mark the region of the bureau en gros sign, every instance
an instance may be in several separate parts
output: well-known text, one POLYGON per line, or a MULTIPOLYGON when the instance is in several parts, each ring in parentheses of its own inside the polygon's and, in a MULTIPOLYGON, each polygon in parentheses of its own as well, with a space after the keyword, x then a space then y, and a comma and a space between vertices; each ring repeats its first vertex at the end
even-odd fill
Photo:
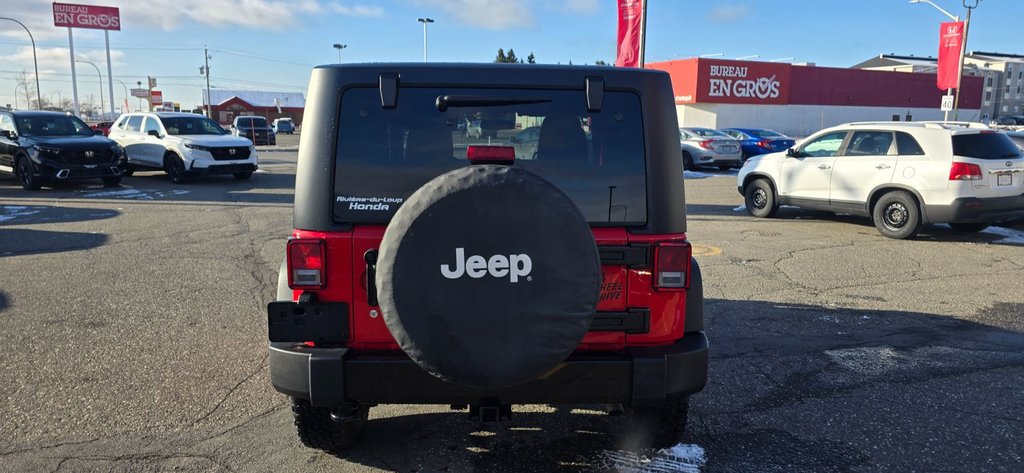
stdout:
POLYGON ((740 66, 710 65, 708 97, 729 97, 767 99, 774 99, 780 97, 780 82, 775 75, 753 78, 749 77, 749 67, 740 66))

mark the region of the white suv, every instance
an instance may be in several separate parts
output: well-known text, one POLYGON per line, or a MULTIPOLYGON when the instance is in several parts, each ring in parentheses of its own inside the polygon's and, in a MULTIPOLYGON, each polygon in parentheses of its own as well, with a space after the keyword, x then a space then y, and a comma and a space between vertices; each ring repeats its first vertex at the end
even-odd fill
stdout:
POLYGON ((173 183, 184 183, 191 175, 208 174, 233 174, 236 179, 243 180, 249 179, 258 167, 256 151, 251 141, 231 135, 212 120, 203 116, 189 113, 156 112, 152 113, 131 113, 121 116, 110 129, 109 136, 124 148, 128 158, 128 169, 125 174, 130 176, 135 170, 157 169, 165 171, 173 183))
POLYGON ((887 237, 901 239, 913 237, 923 224, 948 223, 955 230, 966 232, 980 231, 992 223, 1024 217, 1024 160, 1019 149, 1005 134, 976 123, 898 122, 867 122, 845 124, 819 131, 788 151, 754 157, 745 162, 737 178, 738 190, 744 196, 747 212, 756 217, 772 217, 781 204, 871 217, 880 233, 887 237))

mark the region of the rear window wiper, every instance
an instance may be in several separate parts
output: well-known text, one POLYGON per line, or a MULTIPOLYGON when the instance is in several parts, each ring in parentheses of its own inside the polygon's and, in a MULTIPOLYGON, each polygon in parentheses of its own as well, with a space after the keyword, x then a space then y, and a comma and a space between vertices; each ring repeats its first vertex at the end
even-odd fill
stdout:
POLYGON ((490 96, 468 95, 443 95, 436 98, 436 106, 439 111, 444 112, 450 107, 502 106, 513 105, 547 103, 553 100, 549 98, 539 98, 490 96))

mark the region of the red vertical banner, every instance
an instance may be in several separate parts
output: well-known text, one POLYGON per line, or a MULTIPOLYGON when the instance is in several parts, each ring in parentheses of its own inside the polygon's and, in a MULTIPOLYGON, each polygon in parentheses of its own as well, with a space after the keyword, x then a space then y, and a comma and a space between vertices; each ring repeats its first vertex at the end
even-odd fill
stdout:
POLYGON ((643 6, 643 0, 618 0, 618 25, 616 66, 625 67, 639 67, 640 50, 643 6))
POLYGON ((937 86, 941 91, 957 87, 958 69, 963 42, 964 22, 945 22, 940 25, 940 36, 937 69, 937 86))

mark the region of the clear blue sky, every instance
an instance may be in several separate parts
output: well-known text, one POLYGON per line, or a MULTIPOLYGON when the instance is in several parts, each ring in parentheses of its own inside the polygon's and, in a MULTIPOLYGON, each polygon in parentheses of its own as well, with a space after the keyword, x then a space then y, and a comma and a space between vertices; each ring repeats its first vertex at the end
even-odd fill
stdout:
MULTIPOLYGON (((415 19, 426 15, 437 21, 429 26, 430 61, 492 62, 498 48, 513 48, 521 58, 533 51, 539 63, 614 61, 616 10, 614 0, 355 0, 80 0, 84 3, 121 7, 123 30, 111 33, 115 77, 131 86, 148 75, 157 77, 165 98, 191 107, 200 103, 202 79, 199 75, 204 43, 211 48, 212 83, 214 87, 305 92, 311 66, 338 61, 333 42, 349 45, 342 52, 342 62, 422 61, 422 25, 415 19)), ((900 0, 753 0, 723 1, 649 0, 647 61, 656 61, 719 53, 728 58, 759 54, 761 60, 790 57, 824 66, 847 67, 881 53, 935 55, 937 48, 938 23, 947 19, 931 6, 900 0)), ((0 0, 0 16, 10 16, 25 22, 35 34, 39 52, 43 94, 53 98, 71 95, 67 30, 53 27, 50 0, 0 0)), ((1024 16, 1024 0, 983 0, 973 16, 968 49, 1024 54, 1019 25, 1024 16)), ((33 71, 26 34, 15 23, 0 20, 0 104, 14 103, 15 78, 21 70, 33 71)), ((75 29, 76 55, 96 62, 106 77, 102 32, 75 29)), ((99 90, 95 68, 79 63, 79 97, 91 94, 98 100, 99 90)), ((932 0, 953 14, 964 15, 960 0, 932 0)), ((123 101, 123 87, 115 82, 117 104, 123 101)))

